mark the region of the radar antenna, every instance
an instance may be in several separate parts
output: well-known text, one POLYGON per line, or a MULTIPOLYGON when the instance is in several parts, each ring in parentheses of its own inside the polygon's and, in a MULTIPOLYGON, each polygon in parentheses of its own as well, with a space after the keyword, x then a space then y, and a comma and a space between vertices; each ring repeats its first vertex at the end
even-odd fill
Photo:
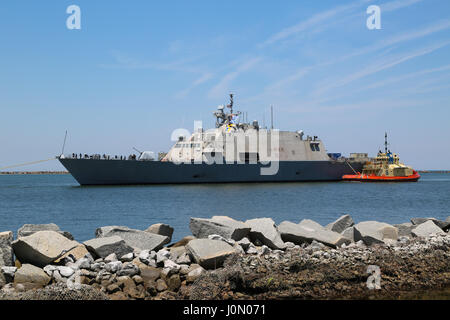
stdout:
POLYGON ((230 104, 227 105, 228 108, 230 108, 230 113, 233 114, 233 95, 234 97, 233 93, 228 94, 230 95, 230 104))

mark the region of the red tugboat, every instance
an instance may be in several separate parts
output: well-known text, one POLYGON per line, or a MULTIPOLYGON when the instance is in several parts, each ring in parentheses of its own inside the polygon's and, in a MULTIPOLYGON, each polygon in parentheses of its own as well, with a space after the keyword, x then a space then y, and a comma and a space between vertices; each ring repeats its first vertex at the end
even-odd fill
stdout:
POLYGON ((414 170, 410 167, 399 162, 399 158, 397 154, 393 153, 387 149, 387 132, 385 135, 385 152, 383 153, 379 151, 374 161, 366 163, 363 168, 361 173, 356 171, 354 175, 345 175, 341 178, 346 181, 376 182, 415 182, 419 180, 420 176, 417 171, 414 170))

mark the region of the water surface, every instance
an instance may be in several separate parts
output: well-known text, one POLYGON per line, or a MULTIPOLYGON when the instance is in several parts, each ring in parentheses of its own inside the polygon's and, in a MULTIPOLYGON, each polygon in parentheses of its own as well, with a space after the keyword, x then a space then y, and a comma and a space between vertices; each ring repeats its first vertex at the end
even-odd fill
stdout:
POLYGON ((376 220, 393 224, 407 222, 413 217, 434 217, 442 220, 450 215, 450 174, 432 173, 424 173, 418 183, 370 183, 348 182, 286 183, 209 184, 199 185, 104 186, 82 187, 69 175, 0 175, 0 231, 10 230, 15 232, 24 224, 55 223, 63 230, 70 231, 79 242, 93 238, 97 227, 109 225, 120 225, 143 230, 155 223, 167 223, 175 228, 173 240, 177 240, 190 233, 189 226, 190 217, 210 217, 214 215, 226 215, 239 220, 261 217, 271 217, 278 224, 285 220, 297 222, 307 217, 325 225, 346 213, 351 214, 355 221, 376 220))

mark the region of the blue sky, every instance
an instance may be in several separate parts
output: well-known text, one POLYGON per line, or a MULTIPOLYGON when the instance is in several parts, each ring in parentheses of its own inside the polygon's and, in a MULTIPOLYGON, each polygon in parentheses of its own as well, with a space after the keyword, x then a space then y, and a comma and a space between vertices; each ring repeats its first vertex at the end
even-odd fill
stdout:
MULTIPOLYGON (((270 120, 270 104, 274 106, 275 127, 284 130, 303 130, 308 134, 322 138, 329 152, 368 152, 373 156, 383 143, 384 132, 388 131, 392 150, 399 153, 401 160, 419 169, 450 169, 450 2, 446 0, 427 0, 271 1, 152 1, 29 1, 18 0, 0 2, 0 167, 49 158, 60 153, 65 130, 69 130, 65 153, 89 153, 130 154, 133 147, 144 150, 165 151, 171 146, 170 135, 174 129, 185 128, 192 131, 194 120, 202 120, 205 128, 214 127, 213 112, 217 106, 228 102, 228 92, 234 92, 237 109, 248 112, 249 119, 270 120), (81 8, 81 30, 66 29, 66 8, 73 3, 81 8), (378 5, 381 9, 381 30, 369 30, 366 26, 368 5, 378 5)), ((62 170, 57 160, 42 164, 17 168, 21 170, 62 170)))

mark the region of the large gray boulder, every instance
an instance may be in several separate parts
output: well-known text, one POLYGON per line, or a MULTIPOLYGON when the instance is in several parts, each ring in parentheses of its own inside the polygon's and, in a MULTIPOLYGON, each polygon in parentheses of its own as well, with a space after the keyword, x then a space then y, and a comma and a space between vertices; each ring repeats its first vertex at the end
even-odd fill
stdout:
POLYGON ((158 224, 154 224, 145 230, 147 232, 164 236, 166 236, 169 238, 169 242, 171 241, 174 230, 174 228, 167 224, 159 223, 158 224))
POLYGON ((398 237, 398 230, 393 226, 389 224, 375 221, 367 221, 358 223, 354 227, 354 238, 355 242, 361 240, 367 245, 388 243, 391 242, 396 241, 398 237))
POLYGON ((353 226, 346 228, 342 233, 341 231, 341 235, 345 238, 349 239, 351 242, 355 242, 354 237, 354 227, 353 226))
POLYGON ((193 239, 186 245, 186 249, 194 261, 206 269, 214 269, 222 266, 225 259, 232 254, 236 252, 233 247, 225 242, 220 240, 200 239, 193 239))
POLYGON ((450 221, 444 221, 433 218, 412 218, 411 221, 413 225, 417 226, 424 223, 424 222, 431 221, 444 231, 448 231, 450 228, 450 221))
POLYGON ((398 230, 398 236, 406 236, 411 237, 412 235, 411 233, 413 229, 417 227, 411 223, 403 223, 401 224, 395 224, 394 227, 396 227, 398 230))
POLYGON ((144 231, 133 229, 127 227, 121 226, 107 226, 96 229, 96 238, 106 237, 117 236, 121 238, 130 246, 138 250, 152 250, 157 251, 163 247, 163 246, 171 241, 169 237, 144 231))
POLYGON ((64 236, 70 240, 74 240, 73 235, 72 237, 71 233, 65 231, 61 231, 59 227, 55 224, 51 223, 47 224, 26 224, 19 228, 17 232, 17 238, 29 236, 39 231, 54 231, 59 233, 64 236))
POLYGON ((98 257, 105 258, 114 252, 117 256, 121 257, 129 253, 134 251, 134 249, 126 243, 123 239, 118 236, 112 236, 110 237, 104 237, 92 239, 84 242, 83 244, 87 247, 89 251, 93 253, 98 257))
POLYGON ((14 279, 14 284, 25 284, 29 283, 34 284, 41 286, 45 286, 49 283, 51 279, 44 270, 40 268, 30 264, 24 264, 15 272, 14 279))
POLYGON ((352 218, 349 214, 345 214, 347 215, 343 215, 340 217, 335 221, 327 225, 325 228, 338 233, 341 233, 346 229, 354 225, 354 222, 352 218))
POLYGON ((311 220, 306 219, 297 224, 287 221, 282 222, 278 227, 278 229, 284 242, 291 242, 295 244, 310 243, 314 241, 314 240, 321 243, 334 248, 338 247, 345 243, 346 244, 350 244, 351 240, 346 238, 342 235, 336 232, 329 230, 325 228, 319 224, 311 220))
MULTIPOLYGON (((12 266, 14 265, 13 256, 14 256, 13 251, 11 244, 11 243, 13 239, 13 234, 10 230, 5 232, 0 232, 0 269, 3 267, 7 267, 12 266)), ((5 285, 8 281, 8 277, 1 271, 0 272, 0 288, 5 285)))
POLYGON ((81 245, 80 243, 70 240, 59 233, 54 231, 39 231, 29 236, 18 238, 16 241, 12 242, 14 253, 21 263, 29 263, 39 267, 43 267, 59 258, 69 251, 81 245))
POLYGON ((258 218, 256 219, 250 219, 245 222, 251 229, 249 235, 250 240, 254 243, 258 241, 272 249, 284 249, 286 246, 283 241, 279 232, 274 222, 271 218, 258 218))
POLYGON ((13 240, 13 232, 11 231, 6 231, 4 232, 0 232, 0 267, 5 266, 13 266, 14 264, 13 255, 14 257, 12 246, 11 244, 13 240))
POLYGON ((433 235, 445 235, 446 233, 433 222, 435 221, 429 220, 415 227, 411 232, 413 236, 418 237, 425 237, 433 235))
POLYGON ((232 239, 238 241, 247 236, 251 227, 242 222, 238 221, 226 216, 214 216, 210 219, 198 218, 191 218, 189 226, 192 233, 196 238, 208 238, 209 235, 219 235, 227 239, 232 239))

